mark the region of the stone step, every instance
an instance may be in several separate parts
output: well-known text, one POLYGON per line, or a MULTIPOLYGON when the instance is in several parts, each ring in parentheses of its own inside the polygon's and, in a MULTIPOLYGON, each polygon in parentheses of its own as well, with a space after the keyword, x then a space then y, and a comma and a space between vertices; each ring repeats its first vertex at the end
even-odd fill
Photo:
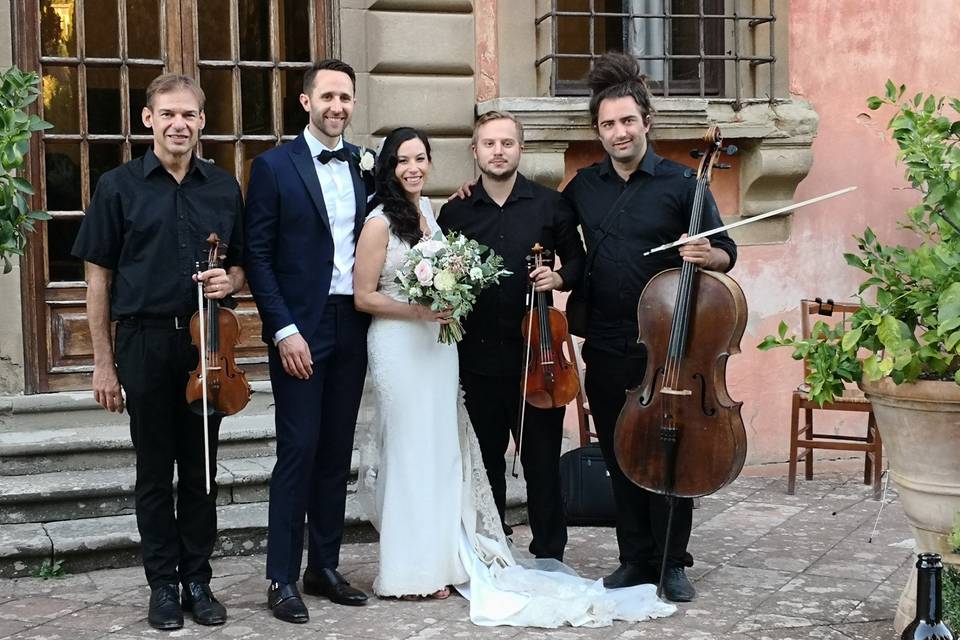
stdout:
MULTIPOLYGON (((134 467, 65 471, 5 477, 0 485, 0 524, 17 524, 122 515, 134 513, 134 489, 136 474, 134 467)), ((276 459, 272 455, 218 460, 217 480, 219 485, 217 502, 221 505, 267 501, 270 475, 276 459)))
MULTIPOLYGON (((62 559, 66 570, 73 573, 105 568, 136 565, 140 563, 140 539, 134 514, 130 514, 59 520, 41 523, 0 524, 0 579, 33 575, 44 560, 62 559)), ((226 504, 218 506, 218 534, 214 556, 246 555, 265 552, 267 541, 268 504, 264 501, 226 504)), ((349 486, 345 515, 345 543, 372 541, 376 539, 366 508, 357 497, 354 482, 349 486)), ((507 521, 512 525, 526 522, 524 483, 508 476, 507 491, 507 521)))
MULTIPOLYGON (((9 431, 0 432, 0 476, 13 476, 49 473, 53 471, 77 471, 111 469, 133 466, 135 461, 128 425, 99 424, 95 425, 9 431)), ((221 426, 218 460, 274 455, 275 451, 273 415, 264 413, 245 413, 225 418, 221 426)))
MULTIPOLYGON (((83 520, 68 520, 39 523, 0 525, 0 577, 8 578, 31 575, 43 561, 52 557, 64 560, 65 568, 72 573, 104 568, 135 565, 139 563, 140 539, 134 514, 92 518, 83 520)), ((266 548, 268 504, 264 502, 218 506, 218 534, 214 556, 245 555, 264 552, 266 548)), ((361 518, 355 495, 348 497, 346 524, 348 529, 346 541, 368 541, 376 537, 366 518, 361 518)))

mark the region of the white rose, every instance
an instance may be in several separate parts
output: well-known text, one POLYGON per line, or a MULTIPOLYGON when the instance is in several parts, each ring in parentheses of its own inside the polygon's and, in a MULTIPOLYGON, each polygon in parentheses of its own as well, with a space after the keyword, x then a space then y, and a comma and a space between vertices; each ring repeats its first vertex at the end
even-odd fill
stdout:
POLYGON ((423 241, 417 244, 415 248, 426 258, 434 257, 439 251, 445 247, 445 243, 441 241, 431 239, 423 241))
POLYGON ((375 162, 373 154, 368 150, 363 150, 360 155, 359 164, 360 169, 364 171, 371 171, 374 167, 375 162))
POLYGON ((469 275, 472 280, 477 281, 481 280, 483 276, 483 272, 481 268, 477 267, 472 267, 474 268, 470 269, 469 275))

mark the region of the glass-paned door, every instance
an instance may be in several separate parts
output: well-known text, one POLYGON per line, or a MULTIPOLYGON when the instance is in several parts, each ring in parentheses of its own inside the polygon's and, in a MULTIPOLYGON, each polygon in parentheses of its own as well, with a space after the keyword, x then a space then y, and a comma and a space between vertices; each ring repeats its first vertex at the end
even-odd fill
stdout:
MULTIPOLYGON (((93 356, 85 313, 85 287, 82 263, 69 254, 85 210, 101 174, 143 153, 153 140, 140 119, 148 83, 164 71, 183 72, 199 79, 207 95, 207 127, 201 138, 201 154, 234 174, 245 187, 251 160, 256 154, 295 135, 306 122, 297 102, 303 70, 326 52, 326 0, 14 0, 16 64, 35 71, 42 77, 42 97, 37 104, 38 113, 55 126, 33 141, 29 178, 40 187, 33 206, 48 210, 54 218, 40 226, 31 239, 22 272, 27 392, 88 388, 93 356)), ((258 317, 249 294, 241 295, 239 311, 245 329, 239 356, 254 377, 265 372, 258 317)))

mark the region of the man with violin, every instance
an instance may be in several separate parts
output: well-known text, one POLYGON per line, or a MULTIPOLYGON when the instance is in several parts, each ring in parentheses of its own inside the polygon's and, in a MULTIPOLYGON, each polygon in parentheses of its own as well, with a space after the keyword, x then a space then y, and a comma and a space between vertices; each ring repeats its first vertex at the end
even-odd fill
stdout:
POLYGON ((210 591, 211 567, 209 561, 217 534, 216 485, 206 492, 205 463, 212 477, 216 470, 216 445, 220 419, 214 415, 208 419, 211 458, 205 462, 203 419, 188 408, 185 389, 199 358, 187 327, 198 306, 196 280, 202 281, 206 298, 221 300, 244 286, 241 190, 234 176, 195 155, 199 134, 204 125, 204 93, 190 77, 165 73, 148 86, 141 120, 153 132, 153 144, 144 155, 104 174, 98 183, 71 252, 86 262, 87 310, 94 355, 93 387, 95 400, 110 412, 129 411, 131 436, 136 454, 136 513, 146 577, 151 589, 148 623, 165 631, 182 627, 184 609, 201 625, 224 624, 227 612, 210 591), (227 247, 225 267, 196 272, 196 264, 207 256, 209 234, 216 233, 227 247), (111 320, 116 321, 116 340, 111 342, 111 320), (177 469, 176 502, 173 487, 174 464, 177 469))
MULTIPOLYGON (((614 453, 614 430, 625 399, 624 391, 640 385, 646 366, 646 353, 638 343, 637 309, 642 289, 655 274, 688 261, 708 270, 727 271, 733 266, 737 254, 735 244, 725 232, 681 245, 678 252, 663 252, 644 257, 644 250, 684 236, 690 221, 696 183, 687 167, 658 156, 646 143, 653 111, 650 96, 634 58, 621 54, 606 54, 596 62, 587 79, 591 86, 590 114, 607 157, 601 162, 580 170, 562 193, 577 213, 587 248, 585 278, 577 293, 585 296, 587 316, 583 356, 586 363, 585 387, 604 457, 611 476, 617 508, 617 533, 620 567, 603 581, 606 587, 615 588, 659 581, 663 554, 668 555, 663 580, 664 597, 684 603, 695 598, 695 590, 683 571, 694 562, 687 549, 692 523, 692 499, 677 499, 671 540, 665 541, 668 502, 664 497, 640 488, 625 476, 614 453)), ((713 197, 706 191, 701 230, 722 226, 713 197)))
POLYGON ((565 400, 558 408, 542 409, 526 404, 522 432, 519 427, 526 348, 521 332, 530 287, 552 299, 552 289, 564 290, 580 279, 584 252, 571 210, 557 192, 532 182, 517 171, 523 148, 523 128, 517 117, 505 112, 490 112, 481 116, 475 125, 472 147, 482 178, 474 185, 464 185, 464 197, 451 200, 442 207, 438 221, 444 231, 456 230, 486 246, 504 258, 504 267, 513 273, 497 286, 481 293, 471 314, 464 321, 464 338, 459 344, 460 377, 465 394, 465 403, 479 442, 482 457, 500 517, 504 520, 506 500, 505 455, 512 431, 516 440, 522 436, 521 456, 527 487, 529 521, 533 537, 529 551, 537 557, 562 559, 567 537, 560 492, 559 463, 565 400), (559 255, 563 266, 555 271, 547 265, 528 271, 528 256, 536 243, 559 255))

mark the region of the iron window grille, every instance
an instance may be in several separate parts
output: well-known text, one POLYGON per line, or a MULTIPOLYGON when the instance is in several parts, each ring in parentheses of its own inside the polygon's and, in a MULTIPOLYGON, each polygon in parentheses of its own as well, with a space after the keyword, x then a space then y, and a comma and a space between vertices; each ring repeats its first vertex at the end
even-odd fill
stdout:
POLYGON ((630 53, 639 61, 652 92, 660 96, 695 96, 732 102, 736 109, 749 102, 769 102, 775 100, 776 43, 774 27, 777 19, 774 0, 768 0, 768 12, 757 11, 754 7, 765 3, 747 0, 541 0, 549 8, 536 18, 538 37, 549 41, 540 43, 540 51, 546 51, 536 62, 537 68, 549 64, 550 95, 588 95, 585 77, 594 60, 607 51, 615 50, 630 53))

